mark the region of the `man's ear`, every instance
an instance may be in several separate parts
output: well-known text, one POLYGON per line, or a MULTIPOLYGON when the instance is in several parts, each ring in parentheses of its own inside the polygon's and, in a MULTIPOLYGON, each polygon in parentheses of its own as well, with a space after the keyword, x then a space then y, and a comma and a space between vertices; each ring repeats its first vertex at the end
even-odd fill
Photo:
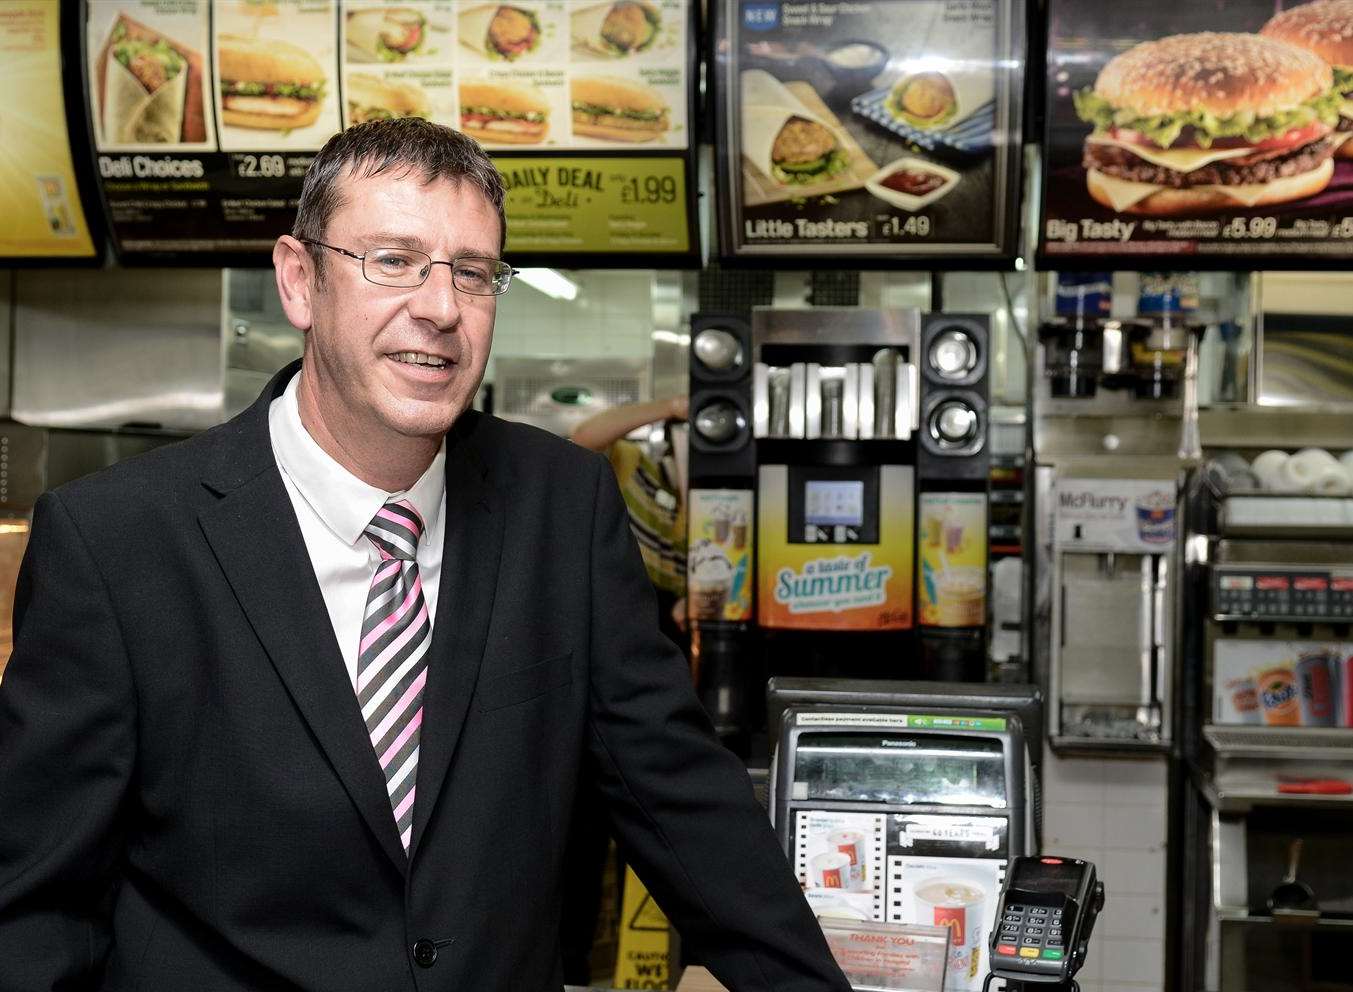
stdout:
POLYGON ((314 264, 305 245, 288 234, 278 238, 273 250, 273 258, 277 288, 282 307, 290 323, 302 332, 308 331, 313 324, 313 298, 316 276, 314 264))

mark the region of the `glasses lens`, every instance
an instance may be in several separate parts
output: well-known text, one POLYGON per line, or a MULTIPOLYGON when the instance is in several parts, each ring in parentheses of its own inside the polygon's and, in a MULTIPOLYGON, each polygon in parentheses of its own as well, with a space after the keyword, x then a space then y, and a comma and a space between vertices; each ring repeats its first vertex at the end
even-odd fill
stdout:
POLYGON ((511 267, 505 263, 491 258, 475 256, 463 256, 454 260, 452 266, 453 281, 456 288, 463 292, 474 295, 499 295, 505 291, 511 276, 511 267))
POLYGON ((427 254, 415 250, 399 248, 379 248, 367 252, 363 264, 364 274, 369 281, 382 285, 398 287, 411 287, 420 285, 426 278, 431 265, 431 258, 427 254))

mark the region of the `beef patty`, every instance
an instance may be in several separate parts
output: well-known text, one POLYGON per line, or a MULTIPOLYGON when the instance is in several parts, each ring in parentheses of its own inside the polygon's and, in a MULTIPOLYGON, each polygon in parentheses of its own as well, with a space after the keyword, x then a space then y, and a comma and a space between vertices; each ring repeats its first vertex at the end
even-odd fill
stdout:
POLYGON ((1123 180, 1153 184, 1178 189, 1207 185, 1233 186, 1263 183, 1312 171, 1333 155, 1336 144, 1326 137, 1291 150, 1261 152, 1240 158, 1218 161, 1189 172, 1180 172, 1151 163, 1118 146, 1086 143, 1083 166, 1123 180))

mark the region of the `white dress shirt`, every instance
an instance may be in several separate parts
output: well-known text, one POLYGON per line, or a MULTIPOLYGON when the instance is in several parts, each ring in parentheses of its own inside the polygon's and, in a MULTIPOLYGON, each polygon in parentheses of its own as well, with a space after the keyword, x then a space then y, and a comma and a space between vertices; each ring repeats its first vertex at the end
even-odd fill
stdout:
POLYGON ((299 372, 269 408, 269 425, 272 448, 297 518, 350 680, 356 692, 360 632, 367 596, 380 556, 363 532, 382 505, 392 499, 406 498, 421 515, 425 527, 415 555, 430 619, 436 617, 445 517, 445 441, 429 468, 408 491, 391 493, 372 487, 347 471, 318 445, 301 422, 297 397, 299 372))

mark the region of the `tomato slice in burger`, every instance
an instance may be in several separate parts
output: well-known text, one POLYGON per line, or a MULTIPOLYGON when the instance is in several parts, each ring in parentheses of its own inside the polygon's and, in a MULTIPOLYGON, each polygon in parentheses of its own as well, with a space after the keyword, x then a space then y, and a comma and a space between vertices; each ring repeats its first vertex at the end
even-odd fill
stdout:
MULTIPOLYGON (((1332 131, 1330 127, 1317 121, 1305 126, 1292 129, 1284 133, 1256 142, 1251 142, 1242 137, 1214 138, 1208 148, 1217 149, 1252 148, 1259 151, 1279 150, 1298 147, 1322 138, 1332 131)), ((1129 129, 1114 128, 1109 132, 1115 139, 1127 143, 1153 148, 1160 147, 1139 132, 1129 129)), ((1195 141, 1193 129, 1186 129, 1169 149, 1192 149, 1202 147, 1195 141)))

